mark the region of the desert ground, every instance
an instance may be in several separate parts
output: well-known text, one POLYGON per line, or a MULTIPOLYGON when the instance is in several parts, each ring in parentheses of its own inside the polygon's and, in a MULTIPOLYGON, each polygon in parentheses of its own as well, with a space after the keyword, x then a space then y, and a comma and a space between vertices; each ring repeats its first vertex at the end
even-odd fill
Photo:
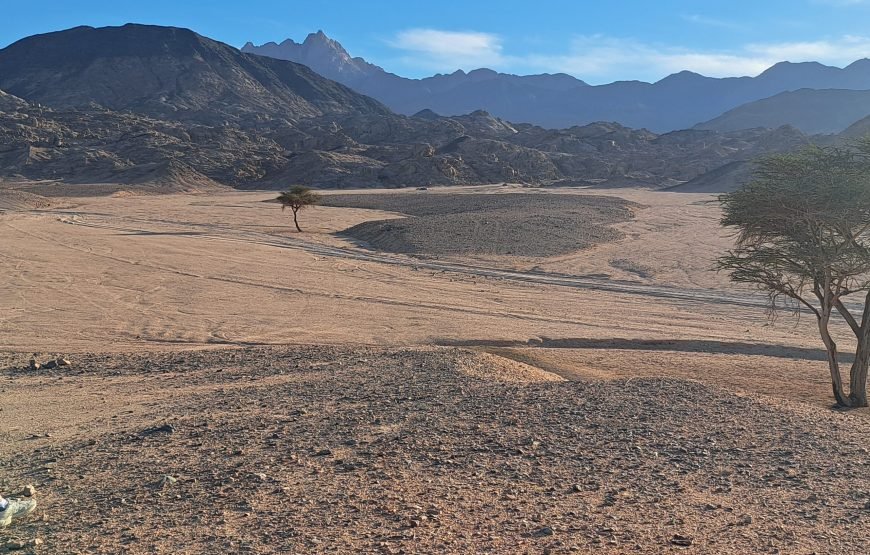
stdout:
POLYGON ((731 285, 711 268, 733 238, 718 226, 719 210, 711 195, 638 190, 532 189, 504 186, 325 193, 324 205, 301 212, 301 235, 268 192, 211 191, 203 194, 145 195, 99 189, 102 196, 58 195, 57 187, 36 185, 0 191, 0 415, 0 493, 13 495, 30 483, 41 506, 33 518, 0 534, 7 547, 49 553, 199 553, 213 551, 260 553, 657 553, 681 550, 702 553, 863 553, 870 538, 870 422, 867 410, 834 412, 823 352, 810 317, 786 312, 771 320, 761 296, 731 285), (30 357, 42 361, 65 356, 72 366, 31 371, 30 357))

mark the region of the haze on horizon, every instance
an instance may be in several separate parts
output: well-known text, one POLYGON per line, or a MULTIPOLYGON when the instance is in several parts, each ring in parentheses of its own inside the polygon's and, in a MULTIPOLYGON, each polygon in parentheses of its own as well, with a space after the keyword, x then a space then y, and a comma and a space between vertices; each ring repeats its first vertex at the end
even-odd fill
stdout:
POLYGON ((377 0, 365 3, 349 2, 304 5, 268 0, 255 0, 242 5, 224 0, 209 3, 208 7, 158 0, 147 3, 92 0, 71 3, 61 0, 46 0, 38 12, 19 2, 4 7, 8 18, 16 23, 0 29, 0 47, 27 36, 83 25, 102 26, 133 22, 184 27, 239 47, 249 41, 258 44, 290 38, 299 41, 320 28, 354 54, 399 75, 417 78, 461 69, 467 71, 483 67, 514 74, 567 73, 594 85, 621 80, 655 81, 683 69, 714 77, 757 75, 775 63, 813 61, 840 67, 870 55, 870 0, 775 0, 762 3, 745 1, 699 3, 688 0, 663 0, 651 11, 648 2, 629 0, 602 5, 564 0, 543 0, 531 6, 518 0, 472 3, 444 0, 433 10, 431 4, 377 0))

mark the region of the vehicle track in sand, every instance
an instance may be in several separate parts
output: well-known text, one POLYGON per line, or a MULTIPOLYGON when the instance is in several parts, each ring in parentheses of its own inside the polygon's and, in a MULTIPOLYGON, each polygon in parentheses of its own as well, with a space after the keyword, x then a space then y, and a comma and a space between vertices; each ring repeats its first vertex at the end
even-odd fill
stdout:
POLYGON ((68 211, 56 211, 63 222, 72 225, 111 230, 131 234, 171 234, 211 240, 230 241, 304 251, 314 255, 402 266, 423 270, 446 272, 544 285, 622 293, 693 302, 735 305, 749 307, 764 307, 769 303, 765 297, 757 294, 736 294, 707 289, 690 289, 613 280, 606 278, 545 272, 527 272, 489 267, 465 263, 430 260, 404 255, 384 253, 368 250, 361 245, 354 248, 337 247, 319 244, 297 238, 268 233, 240 229, 233 226, 218 224, 204 224, 170 220, 134 217, 119 218, 103 213, 68 211))

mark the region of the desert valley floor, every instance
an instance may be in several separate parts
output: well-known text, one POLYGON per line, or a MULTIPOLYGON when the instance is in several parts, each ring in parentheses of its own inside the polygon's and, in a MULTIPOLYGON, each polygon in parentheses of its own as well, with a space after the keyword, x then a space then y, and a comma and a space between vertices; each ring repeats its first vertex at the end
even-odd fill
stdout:
POLYGON ((26 524, 0 532, 0 545, 47 553, 336 553, 623 553, 864 553, 870 536, 870 412, 833 412, 824 356, 810 317, 783 313, 771 320, 759 295, 735 287, 711 268, 733 238, 718 227, 719 209, 712 195, 627 190, 538 189, 504 186, 326 193, 324 204, 301 213, 301 235, 267 192, 214 192, 205 194, 62 196, 48 184, 0 191, 0 491, 11 496, 32 483, 41 508, 26 524), (67 356, 73 365, 39 372, 27 369, 34 352, 38 360, 67 356))

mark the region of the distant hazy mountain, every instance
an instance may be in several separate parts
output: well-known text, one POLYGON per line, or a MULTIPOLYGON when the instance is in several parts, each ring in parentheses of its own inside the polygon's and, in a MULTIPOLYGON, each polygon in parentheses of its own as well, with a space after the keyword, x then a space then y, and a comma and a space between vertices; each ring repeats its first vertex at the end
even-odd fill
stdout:
POLYGON ((395 111, 409 116, 427 108, 443 115, 458 115, 481 109, 513 122, 526 122, 551 128, 562 128, 599 121, 614 121, 633 128, 645 128, 658 132, 689 128, 701 122, 705 122, 741 105, 785 92, 806 88, 870 90, 870 60, 860 60, 843 69, 813 63, 778 63, 756 77, 712 78, 686 71, 669 76, 655 83, 628 81, 592 86, 565 74, 518 76, 499 73, 486 69, 435 76, 417 80, 400 77, 362 59, 351 57, 338 42, 319 32, 309 35, 301 45, 289 39, 279 44, 245 45, 242 51, 306 64, 320 74, 379 100, 395 111))
POLYGON ((241 51, 305 64, 321 75, 337 81, 383 102, 396 112, 411 115, 428 108, 445 115, 458 115, 484 109, 506 119, 562 127, 567 127, 579 121, 564 120, 557 106, 551 110, 548 99, 556 95, 589 86, 584 82, 565 74, 549 74, 520 76, 498 73, 488 69, 480 69, 467 73, 460 71, 447 75, 437 75, 419 80, 400 77, 362 59, 351 57, 341 44, 319 31, 309 35, 301 44, 288 39, 278 44, 271 42, 258 46, 248 42, 241 51), (534 110, 538 117, 527 118, 530 106, 535 106, 534 110))
POLYGON ((721 131, 730 131, 755 127, 775 128, 784 125, 792 125, 808 133, 839 133, 857 121, 870 115, 870 91, 833 89, 819 90, 801 89, 797 91, 781 93, 772 97, 749 103, 729 111, 707 122, 698 125, 697 128, 721 131))

